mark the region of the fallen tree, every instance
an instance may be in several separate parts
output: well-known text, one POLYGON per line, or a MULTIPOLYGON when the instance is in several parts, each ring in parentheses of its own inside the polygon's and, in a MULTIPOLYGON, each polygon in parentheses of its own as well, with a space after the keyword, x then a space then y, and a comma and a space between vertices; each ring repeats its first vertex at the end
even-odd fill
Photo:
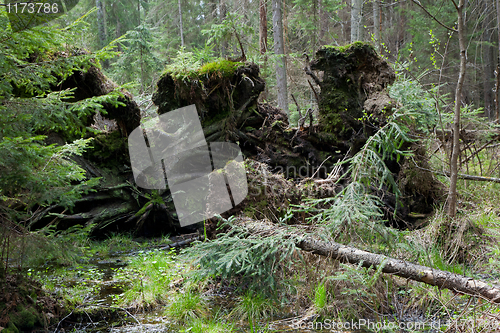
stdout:
MULTIPOLYGON (((460 179, 477 181, 481 181, 492 182, 500 183, 500 178, 490 177, 471 175, 458 173, 458 178, 460 179)), ((446 171, 431 170, 426 168, 423 168, 419 166, 414 161, 415 166, 419 169, 426 171, 433 172, 431 173, 443 175, 450 177, 450 172, 446 171)))
POLYGON ((258 221, 246 219, 239 221, 238 225, 244 228, 251 234, 256 234, 262 237, 274 235, 278 235, 284 238, 291 238, 296 240, 296 246, 302 250, 323 256, 332 258, 344 263, 359 264, 366 268, 376 269, 382 265, 382 272, 409 279, 414 281, 421 282, 443 289, 448 289, 455 292, 483 298, 494 303, 500 303, 500 286, 491 286, 485 282, 468 277, 412 263, 407 261, 369 252, 353 247, 344 245, 331 241, 327 242, 297 231, 290 230, 289 228, 281 228, 274 224, 264 220, 258 221))

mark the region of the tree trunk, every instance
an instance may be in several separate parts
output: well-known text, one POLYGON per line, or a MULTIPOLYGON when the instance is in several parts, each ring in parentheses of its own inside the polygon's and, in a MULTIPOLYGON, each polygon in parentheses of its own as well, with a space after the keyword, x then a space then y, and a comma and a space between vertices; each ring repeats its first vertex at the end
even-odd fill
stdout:
POLYGON ((285 111, 288 118, 289 116, 287 98, 287 82, 286 59, 284 51, 283 21, 282 18, 282 0, 272 0, 273 14, 273 22, 274 44, 274 50, 278 58, 276 62, 276 72, 278 95, 278 107, 285 111))
POLYGON ((137 3, 137 7, 138 23, 138 27, 141 23, 141 19, 140 15, 141 11, 140 10, 141 6, 140 4, 140 0, 138 0, 137 3))
POLYGON ((104 47, 106 44, 106 31, 104 13, 105 8, 104 10, 103 2, 100 0, 96 0, 97 16, 97 21, 99 36, 98 35, 99 40, 99 44, 98 42, 100 48, 104 47))
POLYGON ((259 3, 260 22, 259 27, 259 38, 260 52, 263 56, 267 51, 268 47, 267 32, 267 15, 266 0, 260 0, 259 3))
MULTIPOLYGON (((105 4, 104 0, 96 0, 97 14, 97 20, 99 35, 99 47, 102 48, 106 45, 107 38, 106 15, 105 8, 105 4)), ((107 58, 103 63, 103 68, 108 68, 109 66, 109 61, 107 58)))
POLYGON ((463 87, 466 68, 466 52, 465 29, 464 17, 463 12, 465 0, 460 0, 457 7, 458 25, 458 34, 460 50, 460 65, 459 76, 456 88, 455 97, 454 122, 453 125, 453 141, 452 154, 450 164, 450 184, 448 198, 448 215, 452 218, 456 217, 457 191, 458 167, 458 158, 460 151, 460 142, 459 138, 461 102, 461 99, 463 87))
POLYGON ((493 120, 495 117, 494 104, 493 99, 494 101, 493 93, 494 89, 493 82, 494 78, 493 73, 494 73, 494 69, 493 65, 495 60, 493 53, 493 48, 488 44, 492 42, 491 39, 491 33, 487 33, 490 28, 487 20, 484 25, 483 42, 482 48, 483 58, 482 56, 483 64, 483 89, 484 109, 485 116, 487 116, 489 120, 493 120))
POLYGON ((495 104, 496 122, 500 124, 500 106, 499 99, 500 77, 500 1, 496 0, 496 6, 498 33, 498 40, 499 38, 498 45, 499 51, 498 58, 498 62, 496 74, 495 98, 495 104))
POLYGON ((361 14, 362 8, 362 0, 352 0, 351 13, 351 43, 361 40, 360 39, 361 20, 362 18, 361 14))
POLYGON ((326 257, 335 259, 344 263, 357 264, 361 263, 362 267, 376 269, 382 265, 382 272, 394 275, 435 286, 470 295, 484 298, 494 303, 500 303, 500 287, 496 286, 491 286, 482 281, 460 275, 423 266, 406 261, 364 251, 357 248, 343 245, 332 241, 326 242, 301 233, 280 228, 276 225, 265 221, 250 221, 246 220, 240 225, 244 228, 251 234, 258 234, 262 237, 279 234, 286 238, 294 237, 296 239, 296 246, 303 250, 326 257))
POLYGON ((329 20, 328 13, 326 9, 326 1, 324 0, 320 2, 320 25, 319 38, 319 42, 320 46, 327 45, 326 38, 328 30, 328 26, 329 20))
MULTIPOLYGON (((268 38, 267 5, 266 0, 259 0, 259 42, 260 54, 264 56, 264 62, 261 66, 262 70, 266 71, 267 65, 267 58, 268 42, 268 38)), ((262 101, 267 99, 268 93, 268 86, 266 85, 265 91, 261 94, 260 99, 262 101)))
POLYGON ((180 29, 181 47, 184 47, 184 41, 183 28, 182 13, 181 4, 181 0, 178 0, 179 19, 180 29))
POLYGON ((380 52, 380 4, 380 0, 374 0, 373 5, 373 19, 374 27, 373 31, 374 31, 375 46, 377 51, 380 52))
POLYGON ((102 5, 103 17, 104 29, 104 33, 107 39, 108 33, 107 21, 106 6, 106 1, 104 0, 102 0, 101 7, 102 5))
MULTIPOLYGON (((226 17, 227 13, 227 9, 226 5, 225 0, 221 0, 220 3, 220 15, 219 24, 221 24, 224 20, 226 17)), ((228 42, 225 38, 222 42, 221 47, 221 56, 224 57, 227 55, 228 43, 228 42)))

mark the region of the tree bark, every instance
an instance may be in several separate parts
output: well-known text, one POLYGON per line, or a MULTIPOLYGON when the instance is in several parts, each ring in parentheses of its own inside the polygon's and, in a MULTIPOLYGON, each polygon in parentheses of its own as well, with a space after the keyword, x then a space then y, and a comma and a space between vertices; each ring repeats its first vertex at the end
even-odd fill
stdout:
POLYGON ((496 73, 495 99, 495 104, 496 122, 500 124, 500 106, 499 99, 500 77, 500 1, 496 0, 497 25, 498 27, 498 40, 499 38, 498 44, 499 52, 498 59, 498 63, 496 73))
POLYGON ((272 0, 273 14, 273 22, 274 44, 274 50, 278 58, 276 62, 276 73, 278 93, 278 107, 285 111, 285 113, 289 119, 289 115, 287 99, 287 92, 286 59, 284 49, 283 23, 282 14, 282 0, 272 0))
POLYGON ((137 3, 137 7, 138 23, 138 27, 141 23, 140 10, 141 6, 140 4, 140 0, 138 0, 137 3))
MULTIPOLYGON (((105 1, 103 0, 96 0, 97 16, 97 20, 99 35, 99 47, 102 48, 106 45, 107 37, 106 15, 105 6, 105 1)), ((103 63, 103 68, 108 68, 109 66, 109 61, 107 58, 103 63)))
POLYGON ((373 19, 374 27, 373 31, 374 31, 375 46, 377 51, 380 52, 380 4, 380 0, 374 0, 373 5, 373 19))
POLYGON ((181 43, 181 47, 184 47, 184 35, 183 28, 182 13, 181 4, 181 0, 178 0, 179 19, 180 27, 180 33, 181 43))
MULTIPOLYGON (((264 56, 264 62, 261 66, 261 70, 265 71, 267 67, 267 61, 268 39, 268 32, 267 9, 267 5, 266 0, 259 0, 259 42, 260 54, 264 56)), ((268 93, 268 86, 266 85, 265 91, 261 93, 260 100, 262 101, 267 99, 268 93)))
POLYGON ((267 28, 267 15, 266 0, 260 0, 259 3, 260 22, 259 27, 259 38, 260 52, 263 56, 267 51, 268 47, 267 28))
POLYGON ((320 2, 320 7, 319 12, 320 20, 319 25, 320 23, 319 36, 319 42, 320 46, 327 45, 326 38, 328 31, 328 25, 329 21, 328 12, 326 8, 326 1, 324 0, 320 2))
POLYGON ((101 48, 105 46, 106 42, 106 37, 105 16, 105 11, 103 3, 101 0, 96 0, 97 16, 97 22, 99 34, 99 47, 101 48))
POLYGON ((460 143, 459 139, 460 133, 460 121, 461 99, 466 68, 466 52, 465 29, 465 25, 463 11, 465 3, 465 0, 460 0, 457 7, 458 25, 458 34, 460 50, 460 65, 459 76, 456 88, 455 97, 454 122, 453 125, 453 144, 450 165, 450 184, 448 196, 448 213, 449 217, 453 218, 456 216, 457 196, 458 162, 458 158, 460 151, 460 143))
MULTIPOLYGON (((225 20, 227 13, 227 7, 225 1, 226 0, 221 0, 220 3, 220 13, 219 24, 220 24, 225 20)), ((225 39, 224 39, 221 44, 221 56, 224 57, 227 55, 228 43, 229 42, 225 39)))
POLYGON ((302 250, 323 256, 332 258, 344 263, 359 264, 366 268, 376 269, 382 265, 382 272, 389 274, 395 275, 415 281, 469 295, 481 297, 495 303, 500 303, 500 286, 490 286, 485 282, 446 271, 439 270, 416 264, 403 260, 393 258, 361 250, 357 248, 340 244, 332 241, 326 242, 302 233, 278 228, 277 225, 264 221, 250 221, 246 220, 241 222, 241 227, 245 228, 250 234, 258 234, 262 237, 270 235, 281 235, 285 238, 295 237, 296 241, 296 246, 302 250))
POLYGON ((351 13, 351 43, 355 42, 360 40, 361 17, 362 5, 362 0, 352 0, 351 13))

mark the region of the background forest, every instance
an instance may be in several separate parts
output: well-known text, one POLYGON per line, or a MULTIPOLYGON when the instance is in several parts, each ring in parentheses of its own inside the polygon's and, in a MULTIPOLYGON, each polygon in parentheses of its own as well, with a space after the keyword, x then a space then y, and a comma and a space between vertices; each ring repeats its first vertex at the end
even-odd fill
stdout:
MULTIPOLYGON (((263 70, 270 94, 265 100, 276 101, 274 66, 279 53, 274 47, 273 10, 271 2, 247 1, 236 2, 226 1, 216 2, 176 1, 156 3, 152 1, 98 1, 80 1, 76 8, 67 15, 63 24, 68 24, 95 6, 98 10, 87 20, 91 25, 82 33, 78 44, 89 50, 97 50, 119 37, 126 35, 125 47, 119 46, 120 56, 110 60, 105 66, 105 71, 120 84, 133 81, 137 82, 136 93, 152 92, 155 82, 164 67, 169 64, 183 46, 185 52, 191 52, 195 58, 206 62, 212 57, 238 57, 241 51, 236 36, 240 36, 248 60, 266 65, 263 70)), ((286 55, 288 91, 305 102, 314 103, 314 99, 302 73, 304 65, 304 53, 310 56, 322 45, 344 45, 358 40, 372 42, 381 55, 391 62, 403 65, 426 86, 443 85, 442 94, 453 92, 457 81, 459 62, 459 49, 457 35, 442 26, 453 27, 456 21, 456 11, 452 1, 422 3, 426 10, 438 20, 440 24, 412 1, 296 1, 283 2, 282 17, 284 51, 286 55), (351 15, 356 15, 351 21, 351 15)), ((498 40, 496 6, 494 1, 474 1, 466 6, 467 22, 467 75, 462 102, 484 108, 484 115, 494 119, 494 98, 495 72, 497 64, 498 40)), ((294 109, 294 103, 289 100, 289 108, 294 109)))
POLYGON ((213 332, 322 331, 327 320, 343 323, 360 319, 384 326, 364 328, 364 332, 496 332, 500 326, 500 256, 500 135, 498 131, 500 71, 500 1, 408 0, 222 0, 214 2, 178 0, 75 0, 55 3, 66 13, 30 21, 12 12, 14 2, 4 1, 0 8, 0 289, 0 331, 9 333, 33 330, 116 331, 213 332), (190 228, 180 228, 169 191, 145 190, 134 185, 126 138, 143 120, 195 102, 208 141, 236 141, 244 153, 250 197, 235 209, 190 228), (328 111, 354 89, 370 97, 372 87, 385 103, 379 111, 368 110, 364 99, 329 118, 328 111), (328 90, 347 72, 346 87, 339 95, 328 90), (306 175, 287 173, 289 165, 306 168, 306 175), (379 75, 363 86, 372 64, 379 75), (330 60, 350 58, 346 64, 330 60))

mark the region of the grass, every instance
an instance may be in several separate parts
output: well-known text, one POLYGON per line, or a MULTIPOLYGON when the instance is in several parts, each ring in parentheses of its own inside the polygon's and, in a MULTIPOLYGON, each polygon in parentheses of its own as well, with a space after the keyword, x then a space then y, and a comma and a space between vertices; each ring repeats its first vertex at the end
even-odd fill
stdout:
POLYGON ((132 239, 132 235, 128 233, 121 234, 113 233, 110 237, 102 241, 93 241, 90 246, 87 250, 92 254, 98 254, 102 256, 107 256, 114 253, 138 248, 142 245, 132 239))
POLYGON ((314 300, 313 298, 314 303, 314 307, 318 313, 320 313, 325 309, 327 297, 327 290, 326 286, 324 282, 322 282, 317 285, 314 289, 314 300))
POLYGON ((183 323, 190 319, 195 319, 206 318, 209 313, 207 304, 205 300, 200 295, 188 290, 186 292, 178 294, 174 297, 172 302, 167 306, 164 313, 168 317, 173 320, 177 322, 183 323))
POLYGON ((177 261, 174 250, 167 252, 156 250, 149 251, 143 250, 131 261, 127 267, 119 270, 116 274, 116 278, 128 283, 129 287, 122 296, 120 301, 120 305, 142 308, 147 307, 153 307, 167 302, 171 288, 170 284, 176 279, 180 278, 179 273, 184 268, 183 264, 177 261))
POLYGON ((242 295, 240 300, 233 310, 231 311, 230 316, 235 320, 247 320, 251 330, 254 331, 254 329, 259 328, 259 321, 262 319, 270 319, 273 315, 277 313, 278 308, 274 305, 272 300, 267 297, 263 294, 258 292, 248 291, 242 295))
POLYGON ((201 333, 226 333, 236 332, 234 323, 230 323, 223 320, 225 319, 217 317, 214 319, 205 319, 197 318, 190 321, 186 326, 189 326, 185 329, 180 332, 201 333))

